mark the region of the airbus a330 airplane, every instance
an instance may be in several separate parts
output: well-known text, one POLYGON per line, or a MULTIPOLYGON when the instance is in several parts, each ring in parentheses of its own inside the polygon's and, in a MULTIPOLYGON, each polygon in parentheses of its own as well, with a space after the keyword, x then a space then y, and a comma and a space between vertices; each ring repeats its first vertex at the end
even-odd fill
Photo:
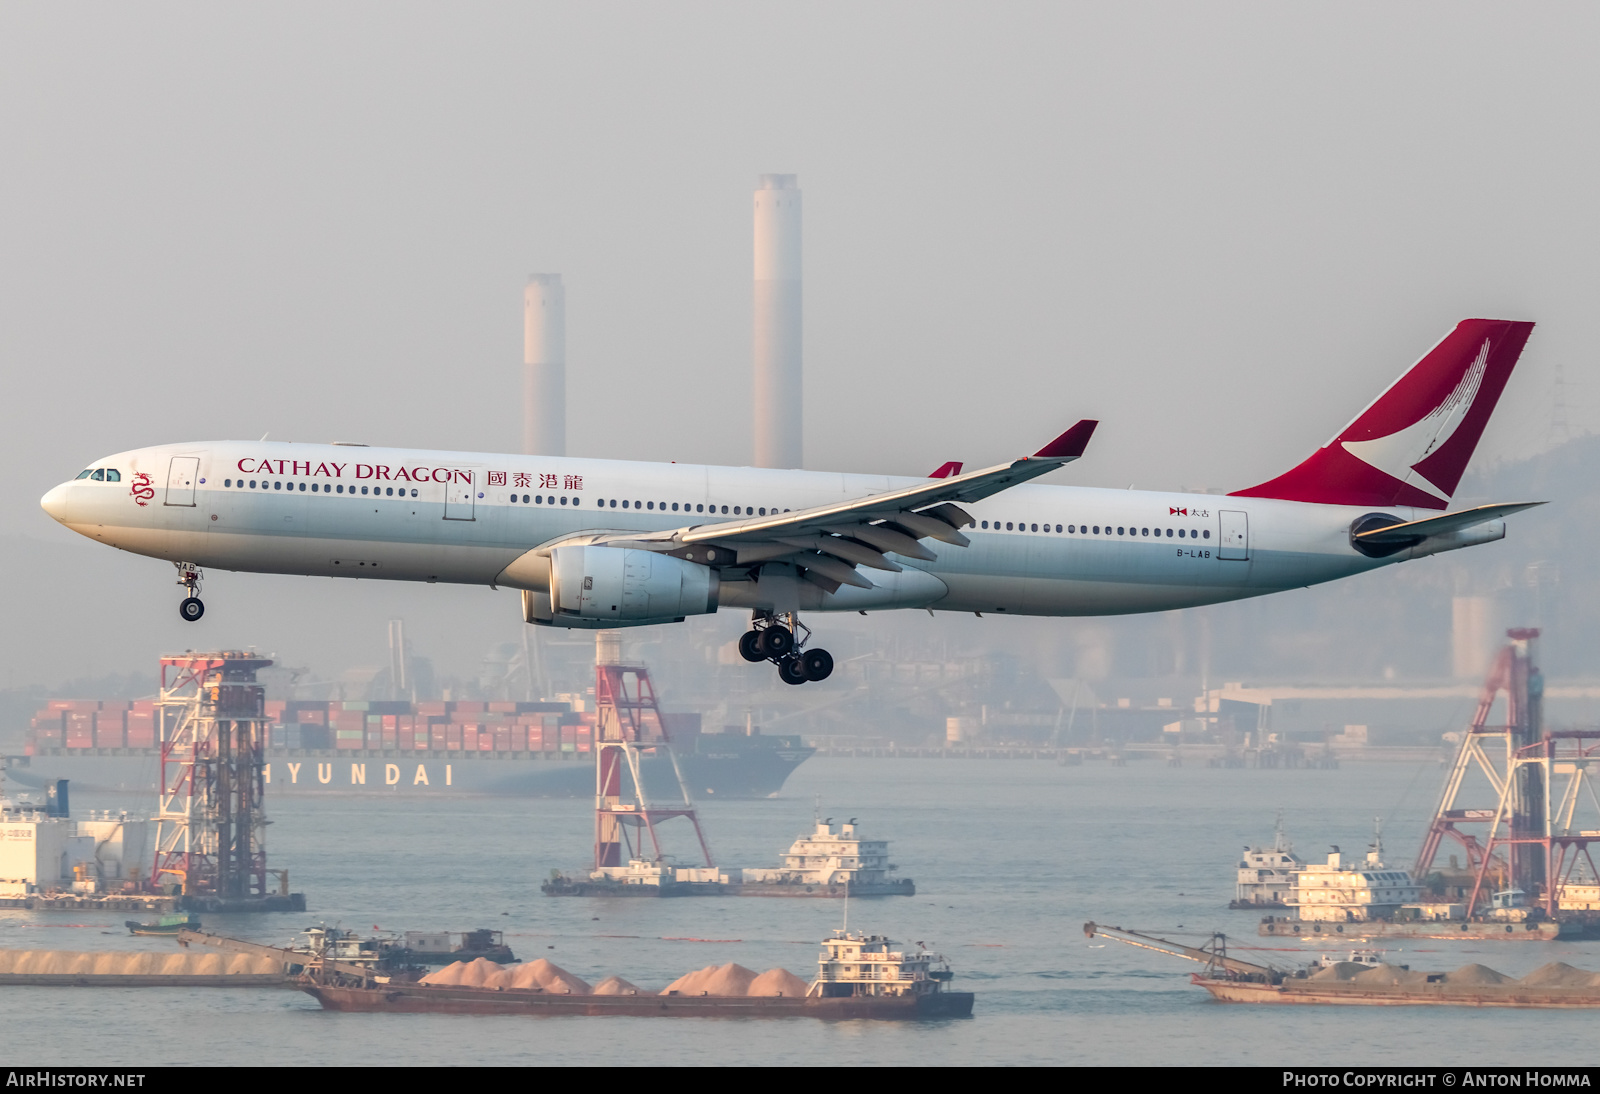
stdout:
POLYGON ((519 589, 527 623, 588 629, 666 623, 730 607, 751 610, 753 623, 739 645, 747 660, 772 660, 787 683, 826 679, 833 667, 827 651, 808 646, 799 613, 903 609, 1056 616, 1150 612, 1221 602, 1322 583, 1394 563, 1501 539, 1506 515, 1539 503, 1494 504, 1449 513, 1449 501, 1534 325, 1472 318, 1461 323, 1322 448, 1296 467, 1265 483, 1224 496, 1024 484, 1081 456, 1097 423, 1083 420, 1031 456, 965 474, 949 463, 928 479, 763 469, 311 444, 222 441, 163 445, 106 456, 44 496, 42 508, 73 531, 116 548, 174 562, 188 594, 179 608, 184 619, 201 619, 200 568, 302 575, 476 584, 519 589))

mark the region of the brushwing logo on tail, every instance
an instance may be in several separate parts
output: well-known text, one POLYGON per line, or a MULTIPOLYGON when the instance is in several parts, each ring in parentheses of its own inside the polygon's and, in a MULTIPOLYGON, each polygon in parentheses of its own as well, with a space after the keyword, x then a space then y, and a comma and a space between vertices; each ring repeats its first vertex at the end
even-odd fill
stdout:
POLYGON ((1441 404, 1414 424, 1384 437, 1362 441, 1341 441, 1342 447, 1352 455, 1380 471, 1442 500, 1448 500, 1450 494, 1423 476, 1416 467, 1454 435, 1474 403, 1486 373, 1491 344, 1486 338, 1479 353, 1456 387, 1441 404))

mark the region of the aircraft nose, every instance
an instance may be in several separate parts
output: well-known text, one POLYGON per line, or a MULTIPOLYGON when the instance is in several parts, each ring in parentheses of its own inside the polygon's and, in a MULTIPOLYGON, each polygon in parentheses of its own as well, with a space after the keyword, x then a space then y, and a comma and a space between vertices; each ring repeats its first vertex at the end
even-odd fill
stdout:
POLYGON ((41 506, 51 517, 59 522, 65 523, 68 518, 68 497, 70 484, 61 484, 46 493, 41 500, 41 506))

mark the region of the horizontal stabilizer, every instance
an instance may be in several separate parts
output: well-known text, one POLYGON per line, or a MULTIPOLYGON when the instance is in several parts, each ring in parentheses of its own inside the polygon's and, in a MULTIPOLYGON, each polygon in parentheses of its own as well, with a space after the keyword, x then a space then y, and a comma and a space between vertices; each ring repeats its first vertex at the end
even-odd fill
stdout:
POLYGON ((1545 504, 1545 502, 1503 503, 1485 505, 1432 517, 1380 527, 1356 533, 1353 538, 1360 543, 1375 544, 1411 543, 1423 538, 1448 534, 1504 517, 1511 514, 1545 504))

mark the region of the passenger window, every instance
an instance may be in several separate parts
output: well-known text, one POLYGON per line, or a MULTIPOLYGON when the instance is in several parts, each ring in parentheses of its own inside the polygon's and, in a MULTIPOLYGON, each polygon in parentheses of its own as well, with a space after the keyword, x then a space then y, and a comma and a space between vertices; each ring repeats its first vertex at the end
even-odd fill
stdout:
POLYGON ((110 482, 120 482, 120 472, 115 469, 107 469, 105 481, 110 482))
POLYGON ((104 473, 103 469, 96 469, 91 476, 92 481, 104 481, 104 473))
POLYGON ((1039 527, 1036 523, 1031 525, 1031 530, 1035 532, 1039 531, 1039 527))
POLYGON ((704 508, 704 504, 698 504, 694 507, 696 512, 703 512, 704 508))
MULTIPOLYGON (((521 499, 523 504, 527 504, 530 500, 530 496, 524 494, 521 499)), ((417 491, 413 489, 412 494, 413 497, 417 496, 417 491)))
POLYGON ((551 505, 555 505, 556 501, 555 496, 545 496, 545 503, 551 505))
POLYGON ((302 492, 306 491, 306 483, 302 482, 298 484, 298 490, 302 492))
POLYGON ((385 494, 388 496, 393 496, 394 492, 393 488, 385 488, 385 494))
POLYGON ((721 513, 725 516, 728 512, 728 506, 724 505, 721 508, 721 513))
POLYGON ((981 522, 981 527, 986 530, 989 526, 989 523, 986 519, 981 522))
POLYGON ((366 485, 361 488, 362 495, 368 495, 369 489, 366 485))
POLYGON ((741 507, 736 504, 733 508, 734 515, 740 515, 741 511, 741 507))
MULTIPOLYGON (((274 490, 282 490, 282 481, 275 481, 273 487, 274 490)), ((292 483, 291 486, 292 489, 292 483)))
MULTIPOLYGON (((534 504, 543 504, 544 499, 543 496, 534 496, 534 504)), ((612 505, 616 504, 613 500, 612 505)))
POLYGON ((630 508, 630 502, 625 499, 622 503, 622 507, 625 509, 630 508))
POLYGON ((1172 529, 1168 528, 1165 533, 1167 538, 1172 538, 1174 533, 1172 529))
POLYGON ((1178 538, 1186 538, 1186 531, 1183 529, 1178 529, 1178 538))
POLYGON ((1063 529, 1061 524, 1056 524, 1055 529, 1056 533, 1061 533, 1063 529))
POLYGON ((230 479, 225 479, 224 483, 225 487, 230 487, 233 485, 230 479))
POLYGON ((572 498, 572 504, 575 506, 579 505, 581 501, 581 498, 576 496, 572 498))
POLYGON ((759 510, 758 515, 766 515, 766 508, 762 506, 759 510))
POLYGON ((1068 533, 1076 533, 1076 526, 1068 524, 1067 529, 1068 533))
POLYGON ((679 503, 674 502, 672 505, 672 511, 676 513, 679 509, 679 503))
POLYGON ((1006 522, 1006 530, 1013 530, 1013 522, 1006 522))
POLYGON ((646 508, 653 511, 655 507, 655 503, 652 501, 646 503, 646 508))
POLYGON ((342 483, 336 486, 336 492, 341 494, 345 492, 345 488, 342 483))
POLYGON ((1124 526, 1118 526, 1117 531, 1117 535, 1122 535, 1126 534, 1124 526))
POLYGON ((560 502, 562 505, 566 505, 569 499, 565 496, 560 497, 560 502))
POLYGON ((1208 539, 1210 538, 1209 530, 1204 530, 1202 533, 1203 538, 1208 539))

